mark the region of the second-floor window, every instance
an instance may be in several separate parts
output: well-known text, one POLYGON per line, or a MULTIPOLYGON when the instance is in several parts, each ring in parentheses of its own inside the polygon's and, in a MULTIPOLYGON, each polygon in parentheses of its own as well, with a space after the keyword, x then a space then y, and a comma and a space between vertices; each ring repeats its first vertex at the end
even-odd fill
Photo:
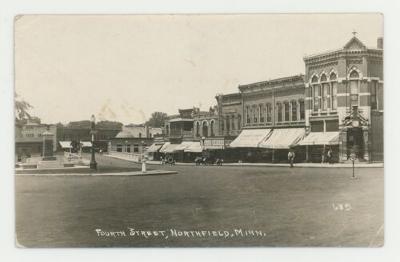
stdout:
POLYGON ((378 108, 377 98, 378 82, 373 80, 370 92, 371 109, 373 110, 378 108))
POLYGON ((300 100, 299 103, 300 119, 300 120, 304 120, 305 118, 305 107, 304 100, 300 100))
POLYGON ((290 109, 289 108, 289 104, 290 103, 286 102, 284 104, 285 110, 284 108, 285 112, 285 117, 284 121, 290 121, 289 116, 290 109))
POLYGON ((278 122, 282 122, 282 116, 283 112, 282 109, 282 105, 283 104, 279 103, 277 105, 278 113, 277 111, 278 115, 278 122))
POLYGON ((291 103, 292 115, 292 119, 290 120, 294 121, 297 121, 297 101, 292 101, 291 103))
POLYGON ((266 106, 266 120, 267 122, 271 122, 272 120, 272 108, 270 103, 269 102, 266 106))

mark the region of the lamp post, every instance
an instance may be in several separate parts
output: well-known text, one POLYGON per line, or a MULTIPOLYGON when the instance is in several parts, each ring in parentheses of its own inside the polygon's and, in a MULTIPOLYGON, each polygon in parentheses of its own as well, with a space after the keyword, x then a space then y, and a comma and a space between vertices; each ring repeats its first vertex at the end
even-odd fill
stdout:
POLYGON ((91 152, 90 169, 97 170, 97 163, 95 159, 95 150, 94 146, 96 130, 95 129, 95 122, 96 120, 94 115, 92 115, 91 118, 91 132, 90 130, 91 137, 91 141, 92 145, 91 152))

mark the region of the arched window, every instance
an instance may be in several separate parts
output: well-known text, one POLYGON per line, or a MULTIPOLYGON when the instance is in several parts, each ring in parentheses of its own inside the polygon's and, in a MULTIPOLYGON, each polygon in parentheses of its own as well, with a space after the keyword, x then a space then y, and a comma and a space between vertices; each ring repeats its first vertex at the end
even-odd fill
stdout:
POLYGON ((332 110, 336 110, 337 108, 337 76, 333 71, 330 75, 331 86, 331 90, 330 94, 331 100, 330 98, 331 108, 332 110))
POLYGON ((215 136, 214 129, 214 120, 212 120, 210 124, 210 130, 211 134, 210 134, 212 137, 215 136))
POLYGON ((352 70, 354 71, 351 71, 350 76, 350 78, 359 78, 359 74, 356 70, 352 70))
POLYGON ((235 124, 234 115, 232 115, 231 118, 231 130, 235 130, 235 124))
POLYGON ((350 73, 349 78, 350 76, 350 92, 351 102, 351 106, 357 106, 358 104, 359 83, 359 74, 356 70, 352 70, 350 73))
POLYGON ((293 100, 291 103, 292 115, 292 119, 290 120, 294 121, 297 121, 297 101, 293 100))
POLYGON ((314 75, 312 78, 311 82, 313 83, 317 83, 318 81, 318 77, 314 75))
POLYGON ((279 101, 277 104, 278 112, 278 122, 282 122, 282 113, 283 115, 282 109, 282 105, 279 101))
POLYGON ((196 122, 196 136, 199 137, 200 135, 200 123, 198 122, 196 122))
POLYGON ((324 73, 321 77, 321 93, 320 95, 322 99, 322 101, 320 106, 322 111, 326 111, 328 107, 328 96, 330 92, 330 86, 328 82, 327 81, 327 77, 324 73))
POLYGON ((208 137, 208 125, 206 121, 204 121, 203 124, 202 130, 202 134, 204 137, 208 137))
POLYGON ((258 110, 258 106, 254 105, 253 106, 253 118, 254 122, 253 120, 254 123, 258 123, 258 119, 259 121, 258 117, 259 113, 258 110))
POLYGON ((266 106, 266 120, 267 122, 271 122, 272 120, 272 108, 270 103, 267 103, 266 106))

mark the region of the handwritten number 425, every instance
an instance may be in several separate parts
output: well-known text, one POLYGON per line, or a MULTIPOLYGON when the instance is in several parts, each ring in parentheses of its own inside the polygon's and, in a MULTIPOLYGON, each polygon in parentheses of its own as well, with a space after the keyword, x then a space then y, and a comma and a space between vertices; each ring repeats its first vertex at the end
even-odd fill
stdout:
POLYGON ((335 211, 350 211, 352 209, 351 204, 347 203, 333 203, 332 206, 335 211))

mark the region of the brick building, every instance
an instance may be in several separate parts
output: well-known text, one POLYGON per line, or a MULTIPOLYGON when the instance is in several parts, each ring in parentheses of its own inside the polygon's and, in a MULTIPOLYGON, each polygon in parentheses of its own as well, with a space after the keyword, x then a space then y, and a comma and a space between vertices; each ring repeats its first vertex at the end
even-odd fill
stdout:
POLYGON ((323 152, 327 148, 319 148, 321 143, 311 143, 319 141, 325 141, 324 146, 328 145, 333 148, 339 161, 347 161, 353 151, 358 159, 367 161, 372 160, 383 160, 383 52, 382 39, 378 39, 378 44, 376 48, 368 48, 355 36, 342 48, 337 50, 304 57, 305 67, 306 126, 310 139, 301 144, 307 145, 307 149, 315 152, 318 151, 323 152))
POLYGON ((56 131, 56 125, 48 125, 29 121, 25 124, 15 126, 15 146, 16 144, 15 152, 17 159, 19 159, 34 156, 39 156, 43 154, 43 136, 42 136, 44 132, 50 132, 52 135, 52 147, 54 152, 57 148, 56 131))
POLYGON ((243 117, 240 124, 242 126, 240 134, 230 145, 231 148, 235 148, 239 153, 237 157, 241 160, 248 161, 276 162, 286 160, 289 148, 296 144, 296 142, 303 138, 305 133, 305 111, 304 92, 305 88, 303 75, 296 75, 271 80, 243 85, 239 86, 242 102, 242 107, 243 117))

